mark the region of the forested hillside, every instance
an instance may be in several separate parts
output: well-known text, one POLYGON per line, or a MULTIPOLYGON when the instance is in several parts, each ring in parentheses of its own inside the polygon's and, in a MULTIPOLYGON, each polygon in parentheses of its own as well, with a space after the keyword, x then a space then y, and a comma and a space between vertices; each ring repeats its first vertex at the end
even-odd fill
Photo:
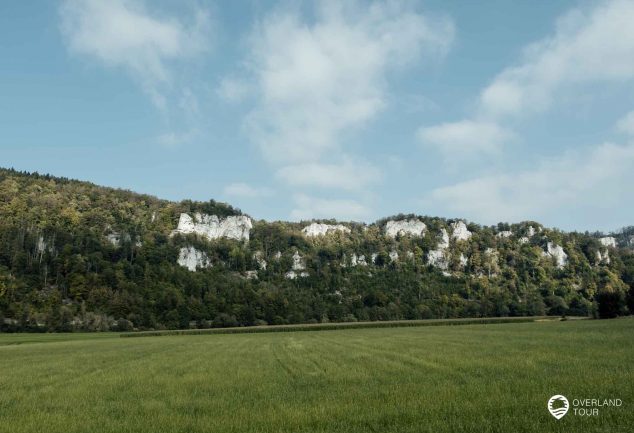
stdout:
POLYGON ((327 221, 294 223, 257 221, 224 203, 183 201, 176 203, 149 196, 62 178, 0 169, 0 325, 3 331, 91 331, 204 327, 342 321, 562 314, 613 317, 634 311, 634 227, 609 235, 598 233, 568 233, 543 227, 536 222, 490 226, 426 216, 401 215, 368 224, 327 221))

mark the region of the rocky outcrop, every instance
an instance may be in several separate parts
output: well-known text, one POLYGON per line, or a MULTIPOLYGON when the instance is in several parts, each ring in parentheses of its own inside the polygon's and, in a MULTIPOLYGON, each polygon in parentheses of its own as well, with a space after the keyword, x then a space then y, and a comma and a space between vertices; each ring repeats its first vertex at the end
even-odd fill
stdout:
POLYGON ((261 270, 266 270, 267 268, 267 263, 265 259, 264 260, 264 255, 262 251, 257 251, 253 254, 253 258, 256 262, 261 270))
POLYGON ((562 269, 566 265, 568 261, 568 257, 561 246, 555 244, 549 241, 546 246, 546 251, 542 252, 544 256, 554 258, 557 268, 562 269))
POLYGON ((607 249, 603 250, 605 251, 598 250, 596 253, 597 259, 597 263, 600 264, 610 264, 610 258, 609 253, 607 249))
POLYGON ((245 276, 247 280, 257 280, 258 278, 258 274, 256 270, 249 270, 245 272, 245 276))
POLYGON ((339 232, 344 233, 349 233, 351 232, 350 228, 340 224, 334 225, 318 223, 313 223, 301 229, 304 235, 311 237, 322 236, 331 233, 339 232))
POLYGON ((177 262, 179 265, 185 267, 194 273, 198 268, 207 268, 212 266, 210 261, 207 255, 203 252, 199 251, 195 248, 191 246, 187 247, 180 248, 179 256, 177 262))
POLYGON ((613 237, 603 237, 599 239, 599 241, 603 246, 608 247, 616 248, 617 247, 617 243, 615 238, 613 237))
POLYGON ((221 238, 225 238, 237 240, 249 240, 249 236, 252 225, 251 219, 245 216, 231 216, 221 219, 215 215, 209 215, 198 213, 194 214, 193 219, 188 213, 181 213, 177 228, 171 234, 196 234, 211 240, 221 238))
POLYGON ((447 230, 443 227, 440 232, 440 239, 435 250, 429 251, 428 256, 428 264, 435 267, 445 271, 449 268, 449 260, 446 251, 449 247, 449 236, 447 230))
POLYGON ((529 237, 529 238, 535 235, 536 231, 536 229, 532 226, 528 226, 527 233, 527 237, 529 237))
POLYGON ((449 262, 445 254, 444 250, 432 250, 428 252, 427 260, 429 265, 430 265, 444 271, 448 270, 449 266, 449 262))
POLYGON ((392 262, 394 262, 398 261, 399 255, 397 251, 393 250, 389 252, 389 257, 392 262))
POLYGON ((301 272, 290 271, 285 274, 285 278, 293 280, 298 278, 299 277, 304 278, 309 276, 310 275, 306 272, 305 271, 301 272))
POLYGON ((511 231, 499 231, 496 236, 499 238, 508 238, 512 236, 513 234, 513 232, 511 231))
POLYGON ((366 260, 365 255, 358 255, 358 257, 356 253, 353 253, 351 257, 350 264, 350 266, 354 267, 357 266, 366 266, 368 265, 366 260))
POLYGON ((463 221, 458 221, 451 224, 452 232, 452 238, 458 241, 466 241, 471 238, 472 234, 467 228, 463 221))
POLYGON ((426 225, 421 221, 417 219, 410 219, 408 220, 402 220, 398 221, 392 220, 387 221, 385 228, 385 233, 387 237, 395 238, 399 235, 405 235, 420 236, 424 235, 426 229, 426 225))
POLYGON ((293 271, 303 270, 306 268, 304 260, 298 252, 299 251, 295 251, 292 257, 293 261, 292 268, 293 271))
POLYGON ((527 237, 522 237, 518 239, 518 241, 520 244, 524 244, 529 242, 529 238, 527 237))

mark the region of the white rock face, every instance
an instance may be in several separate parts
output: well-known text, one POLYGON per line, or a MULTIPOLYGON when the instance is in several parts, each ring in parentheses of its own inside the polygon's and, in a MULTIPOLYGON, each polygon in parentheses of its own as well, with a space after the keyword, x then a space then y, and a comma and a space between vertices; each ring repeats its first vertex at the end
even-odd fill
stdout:
POLYGON ((44 252, 47 248, 47 244, 44 239, 44 237, 40 235, 38 238, 38 240, 36 246, 36 250, 39 254, 40 253, 44 252))
POLYGON ((464 268, 467 266, 468 262, 468 261, 467 257, 463 256, 465 255, 461 253, 460 257, 459 258, 459 262, 461 267, 464 268))
POLYGON ((467 228, 463 221, 458 221, 451 224, 452 230, 453 228, 452 234, 452 238, 459 241, 465 241, 471 238, 472 234, 467 228))
POLYGON ((437 249, 442 250, 449 248, 449 236, 447 231, 444 227, 441 230, 441 239, 437 245, 437 249))
POLYGON ((511 231, 501 231, 495 235, 499 238, 508 238, 512 236, 513 234, 513 232, 511 231))
POLYGON ((285 278, 294 280, 295 279, 299 277, 304 278, 309 276, 310 275, 306 272, 300 272, 290 271, 285 274, 285 278))
POLYGON ((604 251, 597 251, 596 256, 597 254, 597 262, 600 263, 610 264, 610 258, 608 250, 607 249, 604 251))
POLYGON ((179 265, 187 268, 194 273, 198 268, 206 268, 212 266, 207 255, 203 252, 199 251, 191 246, 189 247, 184 247, 180 249, 179 256, 177 262, 179 265))
POLYGON ((377 256, 378 258, 378 253, 372 253, 371 256, 371 260, 372 264, 375 264, 376 262, 377 256))
POLYGON ((313 237, 325 235, 329 233, 340 232, 345 233, 349 233, 351 232, 350 228, 340 224, 335 225, 316 223, 312 223, 301 230, 306 236, 313 237))
POLYGON ((568 258, 567 254, 564 251, 562 247, 551 242, 547 242, 547 250, 542 254, 545 256, 551 257, 555 259, 557 268, 561 269, 567 264, 568 258))
POLYGON ((185 213, 181 213, 179 220, 177 229, 172 232, 173 235, 177 233, 186 234, 194 233, 210 239, 226 238, 238 240, 249 240, 249 236, 252 225, 251 219, 245 216, 230 216, 221 220, 215 215, 209 215, 196 213, 193 218, 189 215, 185 213))
POLYGON ((361 255, 357 256, 357 254, 353 253, 351 257, 351 259, 350 263, 352 267, 359 266, 367 266, 367 262, 365 256, 366 255, 361 255))
POLYGON ((280 259, 282 255, 281 251, 277 251, 274 255, 274 259, 277 260, 279 260, 280 259))
POLYGON ((447 230, 443 227, 440 232, 440 239, 436 249, 429 251, 428 256, 428 264, 429 264, 442 270, 447 270, 449 266, 449 260, 446 251, 449 247, 449 236, 447 230))
POLYGON ((299 254, 296 250, 292 257, 293 261, 292 268, 293 271, 303 270, 305 269, 305 265, 304 260, 299 254))
POLYGON ((520 244, 524 244, 529 242, 529 241, 528 237, 521 237, 518 241, 520 244))
POLYGON ((258 265, 261 270, 266 270, 267 268, 267 263, 265 259, 264 260, 264 255, 262 251, 257 251, 253 254, 253 258, 257 263, 258 265))
POLYGON ((389 257, 392 262, 398 261, 399 256, 397 251, 393 250, 389 253, 389 257))
POLYGON ((258 274, 256 270, 248 270, 250 271, 246 271, 245 274, 246 279, 250 280, 254 279, 258 279, 258 274))
POLYGON ((449 268, 449 262, 446 257, 444 250, 431 250, 428 254, 428 264, 435 267, 445 271, 449 268))
POLYGON ((527 236, 530 237, 534 236, 536 232, 535 228, 531 226, 529 226, 527 236))
POLYGON ((106 237, 109 243, 110 243, 114 246, 117 247, 120 245, 121 241, 121 235, 118 233, 110 233, 112 234, 108 234, 106 237))
POLYGON ((408 219, 410 220, 395 221, 391 220, 386 223, 385 229, 385 233, 388 237, 395 238, 399 235, 404 235, 421 236, 425 233, 426 229, 426 225, 421 221, 417 219, 408 219))
POLYGON ((599 239, 599 241, 603 246, 608 247, 616 248, 617 246, 616 239, 613 237, 603 237, 599 239))

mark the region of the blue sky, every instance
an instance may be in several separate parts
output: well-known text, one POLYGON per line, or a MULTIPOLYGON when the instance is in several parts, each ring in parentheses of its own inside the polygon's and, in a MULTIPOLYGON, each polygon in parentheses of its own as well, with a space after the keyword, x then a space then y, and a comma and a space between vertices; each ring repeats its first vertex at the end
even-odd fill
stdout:
POLYGON ((175 200, 187 199, 228 201, 256 218, 292 220, 328 218, 369 221, 398 212, 464 218, 484 224, 533 220, 567 230, 614 230, 634 223, 634 1, 395 1, 357 2, 244 1, 240 2, 110 0, 46 2, 5 1, 0 4, 0 166, 88 180, 175 200))

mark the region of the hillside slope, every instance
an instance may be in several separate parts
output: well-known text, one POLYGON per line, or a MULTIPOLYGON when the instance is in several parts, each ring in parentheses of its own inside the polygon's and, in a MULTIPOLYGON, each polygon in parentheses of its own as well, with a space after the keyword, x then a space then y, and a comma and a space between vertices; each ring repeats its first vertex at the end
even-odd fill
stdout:
POLYGON ((0 325, 3 330, 115 330, 177 328, 339 321, 562 314, 615 316, 633 310, 634 258, 631 248, 634 232, 631 227, 613 235, 562 232, 531 222, 486 227, 460 220, 401 214, 369 224, 322 221, 296 223, 257 221, 226 204, 215 202, 172 202, 149 196, 62 178, 0 169, 0 325))

